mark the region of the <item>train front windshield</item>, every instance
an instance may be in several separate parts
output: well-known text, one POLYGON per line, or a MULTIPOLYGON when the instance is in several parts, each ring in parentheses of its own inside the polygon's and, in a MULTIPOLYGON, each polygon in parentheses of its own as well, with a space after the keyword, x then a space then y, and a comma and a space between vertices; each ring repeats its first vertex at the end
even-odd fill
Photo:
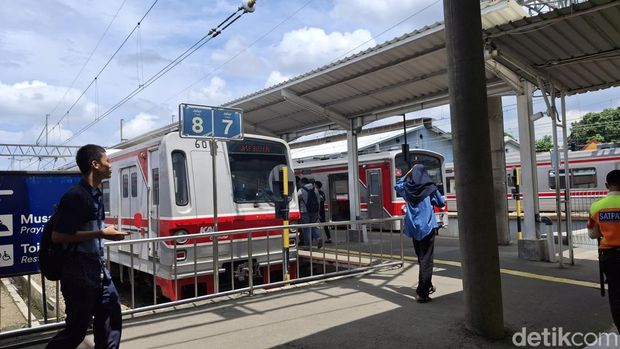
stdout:
POLYGON ((233 198, 236 203, 245 203, 266 202, 271 201, 264 191, 269 190, 269 178, 270 172, 276 165, 287 165, 287 151, 285 145, 276 142, 252 139, 247 139, 242 141, 233 141, 227 143, 228 153, 230 164, 233 188, 233 198))
MULTIPOLYGON (((423 154, 412 152, 411 151, 409 160, 412 166, 419 163, 424 165, 426 169, 433 181, 437 186, 442 194, 444 193, 444 186, 441 169, 442 161, 439 157, 428 154, 423 154)), ((400 179, 405 174, 409 171, 410 167, 405 161, 402 153, 400 153, 395 156, 396 180, 400 179)), ((397 192, 397 196, 401 196, 397 192)))

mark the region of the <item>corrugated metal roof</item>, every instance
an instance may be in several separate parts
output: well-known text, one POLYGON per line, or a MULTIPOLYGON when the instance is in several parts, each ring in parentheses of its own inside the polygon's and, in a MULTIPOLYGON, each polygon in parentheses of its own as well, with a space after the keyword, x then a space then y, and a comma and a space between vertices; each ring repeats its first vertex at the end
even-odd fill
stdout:
MULTIPOLYGON (((291 149, 291 155, 293 159, 304 159, 316 157, 329 157, 347 153, 348 149, 347 140, 341 140, 332 142, 306 147, 303 148, 291 149)), ((398 136, 402 136, 404 130, 395 130, 392 131, 364 136, 358 138, 358 151, 398 136)), ((407 129, 407 133, 423 128, 423 125, 407 129)))
POLYGON ((620 2, 616 0, 593 0, 568 7, 486 29, 484 33, 489 47, 498 51, 495 59, 532 83, 537 84, 537 75, 548 83, 553 82, 557 91, 563 89, 569 94, 587 92, 620 85, 620 2))
MULTIPOLYGON (((245 132, 281 135, 286 135, 289 140, 302 135, 328 129, 341 128, 333 119, 328 118, 325 114, 334 113, 344 116, 343 120, 363 117, 363 123, 416 110, 445 104, 448 100, 448 84, 443 23, 438 22, 304 74, 282 83, 225 104, 224 106, 244 109, 245 132), (319 110, 312 111, 283 99, 282 90, 287 90, 319 106, 319 110)), ((481 4, 483 28, 487 28, 523 18, 527 13, 513 0, 495 0, 481 4)), ((491 73, 486 74, 489 94, 505 94, 511 91, 508 85, 491 73)))

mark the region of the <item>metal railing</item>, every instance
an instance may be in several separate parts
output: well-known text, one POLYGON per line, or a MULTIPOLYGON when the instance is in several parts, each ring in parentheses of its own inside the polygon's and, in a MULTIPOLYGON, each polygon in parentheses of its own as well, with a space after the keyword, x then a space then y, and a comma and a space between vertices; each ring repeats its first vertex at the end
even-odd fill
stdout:
MULTIPOLYGON (((340 276, 355 275, 361 272, 389 267, 402 267, 404 259, 403 236, 392 228, 398 220, 402 224, 403 217, 289 225, 254 228, 130 240, 106 243, 104 252, 108 268, 112 262, 113 250, 128 255, 130 283, 129 289, 117 286, 123 305, 123 315, 135 314, 228 295, 244 293, 251 295, 258 289, 283 287, 294 284, 340 276), (298 231, 289 235, 299 241, 302 235, 301 229, 318 229, 321 237, 325 226, 330 226, 333 244, 325 244, 320 248, 316 243, 306 246, 292 245, 289 261, 295 264, 294 277, 287 281, 284 277, 273 280, 272 271, 282 270, 282 235, 270 235, 270 231, 282 231, 286 228, 298 231), (178 283, 181 278, 193 278, 194 289, 193 294, 186 298, 163 302, 157 298, 157 277, 170 277, 175 285, 174 289, 179 293, 178 283), (152 302, 141 298, 137 307, 135 274, 148 263, 152 266, 152 291, 152 302), (215 269, 219 279, 230 277, 230 284, 220 290, 216 281, 207 294, 201 295, 198 289, 198 277, 214 274, 215 269), (181 248, 186 250, 187 259, 183 261, 173 258, 169 267, 161 262, 160 255, 156 252, 158 248, 171 248, 174 257, 181 248), (199 239, 210 239, 217 248, 212 248, 213 254, 210 259, 201 257, 198 251, 206 245, 199 239), (143 246, 148 249, 150 243, 153 252, 148 261, 134 257, 134 251, 143 246), (233 266, 240 261, 233 252, 236 245, 245 247, 247 254, 236 253, 247 260, 237 271, 233 266), (266 250, 256 251, 257 239, 265 240, 266 250), (256 278, 256 267, 267 274, 261 280, 256 278), (247 276, 247 281, 239 284, 239 276, 247 276), (188 239, 185 244, 179 246, 178 241, 188 239), (129 247, 129 251, 117 249, 121 246, 129 247), (229 255, 217 255, 222 251, 228 251, 229 255), (230 268, 222 267, 230 262, 230 268)), ((52 304, 51 312, 57 315, 49 319, 47 311, 37 313, 33 311, 32 278, 28 275, 27 290, 28 317, 27 328, 14 329, 0 332, 0 339, 18 337, 61 328, 64 324, 60 317, 63 308, 58 293, 58 281, 54 286, 56 292, 46 293, 57 297, 48 297, 41 302, 45 310, 52 304)), ((0 326, 2 326, 2 313, 0 313, 0 326)))

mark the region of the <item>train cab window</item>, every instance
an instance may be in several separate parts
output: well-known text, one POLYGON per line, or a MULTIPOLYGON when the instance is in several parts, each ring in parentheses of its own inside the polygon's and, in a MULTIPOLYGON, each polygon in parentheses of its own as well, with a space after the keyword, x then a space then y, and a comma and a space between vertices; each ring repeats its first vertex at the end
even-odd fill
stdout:
MULTIPOLYGON (((409 160, 412 164, 416 164, 420 163, 424 165, 428 173, 431 177, 433 181, 437 186, 442 194, 444 194, 444 184, 442 179, 441 170, 441 159, 437 157, 431 155, 425 154, 418 154, 412 153, 409 160)), ((400 170, 403 175, 409 171, 409 165, 405 162, 403 154, 401 152, 395 156, 395 167, 400 170)), ((400 179, 401 175, 400 176, 396 176, 396 180, 400 179)), ((397 197, 401 196, 397 193, 396 193, 397 197)))
POLYGON ((132 173, 131 174, 131 196, 133 197, 137 197, 137 174, 138 173, 134 172, 132 173))
POLYGON ((239 142, 231 142, 227 143, 227 147, 232 179, 233 191, 233 198, 235 203, 245 203, 266 202, 270 199, 264 192, 270 188, 268 181, 270 172, 276 165, 287 165, 287 151, 285 145, 277 142, 268 141, 253 139, 250 139, 239 142))
POLYGON ((152 173, 153 201, 153 205, 159 205, 159 170, 158 168, 154 168, 152 169, 152 173))
POLYGON ((571 188, 595 188, 597 183, 596 172, 596 168, 577 168, 575 169, 571 169, 571 188))
POLYGON ((179 206, 184 206, 189 203, 188 194, 188 188, 186 156, 183 152, 179 151, 172 151, 172 160, 173 180, 176 204, 179 206))
POLYGON ((104 180, 106 181, 102 181, 101 186, 102 184, 102 193, 104 208, 106 215, 108 215, 110 211, 110 184, 108 180, 104 180))
POLYGON ((124 174, 122 177, 122 196, 123 198, 127 198, 129 195, 129 179, 127 174, 124 174))

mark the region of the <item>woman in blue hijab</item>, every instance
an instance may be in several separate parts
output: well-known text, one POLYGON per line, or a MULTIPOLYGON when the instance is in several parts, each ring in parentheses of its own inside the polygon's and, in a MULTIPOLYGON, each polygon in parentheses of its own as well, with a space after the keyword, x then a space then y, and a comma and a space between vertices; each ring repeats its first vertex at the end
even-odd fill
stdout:
POLYGON ((429 294, 435 291, 432 281, 434 238, 439 227, 434 213, 433 206, 441 207, 445 206, 445 200, 422 164, 416 164, 401 178, 396 182, 395 189, 406 201, 405 225, 403 232, 406 236, 412 238, 419 265, 419 279, 416 291, 418 302, 425 303, 431 300, 429 294))

